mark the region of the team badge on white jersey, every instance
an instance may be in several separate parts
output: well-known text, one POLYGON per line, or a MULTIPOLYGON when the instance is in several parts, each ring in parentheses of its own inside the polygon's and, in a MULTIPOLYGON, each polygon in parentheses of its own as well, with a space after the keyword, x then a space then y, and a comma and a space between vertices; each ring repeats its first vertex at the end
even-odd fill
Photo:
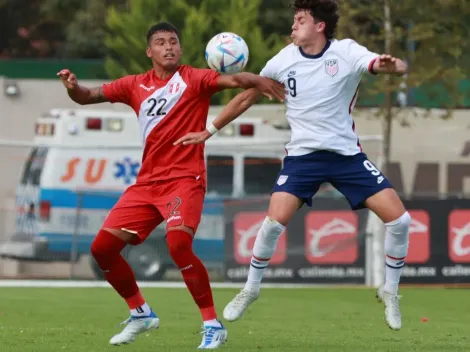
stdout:
POLYGON ((331 76, 335 76, 338 73, 339 69, 338 60, 335 59, 325 60, 325 70, 327 74, 331 76))

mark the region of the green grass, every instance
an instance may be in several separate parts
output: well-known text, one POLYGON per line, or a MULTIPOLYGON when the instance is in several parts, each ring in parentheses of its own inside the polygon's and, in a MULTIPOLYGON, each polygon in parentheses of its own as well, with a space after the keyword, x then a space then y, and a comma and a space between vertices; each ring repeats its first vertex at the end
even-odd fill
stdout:
MULTIPOLYGON (((265 289, 260 298, 239 321, 227 324, 229 340, 220 351, 339 351, 343 352, 360 351, 427 351, 470 351, 468 291, 453 289, 405 289, 401 290, 402 298, 403 329, 398 332, 390 331, 383 322, 383 307, 375 302, 374 291, 366 289, 265 289), (428 317, 428 322, 422 323, 422 317, 428 317)), ((195 351, 200 341, 199 329, 201 324, 198 312, 186 289, 144 289, 143 293, 161 318, 160 329, 142 335, 131 345, 120 347, 108 346, 109 338, 120 330, 117 325, 127 317, 127 307, 111 289, 82 289, 0 288, 0 351, 5 352, 112 351, 117 349, 121 352, 134 351, 195 351)), ((238 290, 219 289, 214 292, 219 313, 238 290)))

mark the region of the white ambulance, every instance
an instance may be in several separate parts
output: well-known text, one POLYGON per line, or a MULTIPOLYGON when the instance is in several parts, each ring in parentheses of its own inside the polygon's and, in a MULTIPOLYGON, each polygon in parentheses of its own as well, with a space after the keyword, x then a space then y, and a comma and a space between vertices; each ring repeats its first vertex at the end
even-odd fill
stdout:
MULTIPOLYGON (((0 246, 0 256, 21 260, 44 261, 74 261, 90 253, 90 246, 106 215, 126 188, 134 183, 141 164, 142 146, 137 121, 133 113, 85 109, 54 109, 37 120, 35 140, 25 164, 17 190, 17 214, 16 231, 8 242, 0 246)), ((194 249, 207 266, 222 266, 224 261, 224 235, 226 223, 232 220, 224 218, 224 207, 230 206, 230 201, 245 201, 252 197, 268 197, 285 154, 284 147, 290 137, 290 131, 257 118, 241 117, 211 138, 206 145, 206 159, 208 167, 208 189, 202 220, 194 241, 194 249)), ((167 252, 164 236, 164 223, 155 230, 143 245, 127 247, 124 254, 133 268, 139 280, 159 280, 172 264, 167 252)), ((91 258, 91 265, 97 277, 102 277, 102 273, 91 258)), ((209 116, 209 124, 215 116, 209 116)))

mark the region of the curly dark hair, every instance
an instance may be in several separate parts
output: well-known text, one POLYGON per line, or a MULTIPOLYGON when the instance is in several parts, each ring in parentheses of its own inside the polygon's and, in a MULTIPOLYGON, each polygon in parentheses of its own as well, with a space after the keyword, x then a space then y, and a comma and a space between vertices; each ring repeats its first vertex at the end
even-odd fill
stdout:
POLYGON ((290 6, 296 14, 299 11, 308 11, 312 16, 316 22, 325 22, 325 30, 324 32, 327 39, 333 39, 335 35, 337 25, 339 18, 338 12, 339 8, 336 0, 293 0, 290 6))

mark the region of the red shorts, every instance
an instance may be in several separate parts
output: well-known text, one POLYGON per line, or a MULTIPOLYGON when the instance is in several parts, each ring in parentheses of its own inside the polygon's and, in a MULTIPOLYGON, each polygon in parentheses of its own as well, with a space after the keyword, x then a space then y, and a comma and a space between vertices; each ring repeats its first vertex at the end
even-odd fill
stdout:
POLYGON ((125 230, 136 233, 143 242, 156 227, 165 220, 167 221, 167 228, 170 227, 183 225, 191 228, 196 232, 198 226, 200 222, 205 194, 205 183, 202 178, 198 180, 188 177, 167 181, 161 181, 146 183, 135 184, 127 188, 110 212, 104 222, 102 228, 108 228, 125 230))

